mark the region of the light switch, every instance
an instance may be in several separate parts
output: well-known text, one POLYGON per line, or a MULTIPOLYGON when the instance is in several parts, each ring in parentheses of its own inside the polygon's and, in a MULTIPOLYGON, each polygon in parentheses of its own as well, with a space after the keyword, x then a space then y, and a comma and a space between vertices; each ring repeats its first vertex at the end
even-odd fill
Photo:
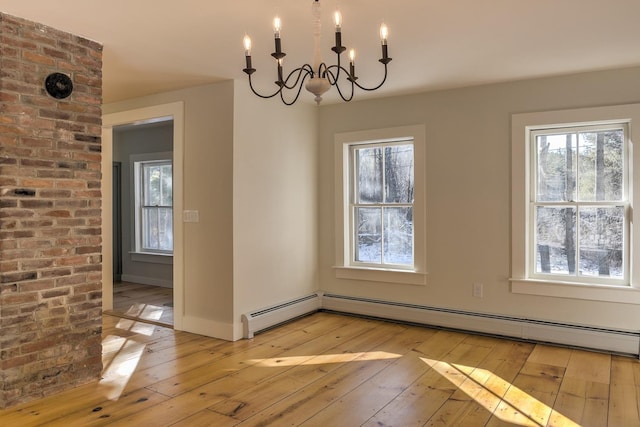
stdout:
POLYGON ((197 210, 184 210, 183 213, 183 222, 199 223, 199 211, 197 210))

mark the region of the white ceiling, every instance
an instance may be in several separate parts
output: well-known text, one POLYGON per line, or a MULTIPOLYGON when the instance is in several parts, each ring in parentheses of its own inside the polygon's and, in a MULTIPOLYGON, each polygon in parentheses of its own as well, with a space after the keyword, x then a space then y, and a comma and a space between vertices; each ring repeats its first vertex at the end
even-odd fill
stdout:
MULTIPOLYGON (((389 77, 382 89, 372 93, 356 92, 357 99, 570 73, 640 65, 640 0, 323 0, 323 60, 334 64, 334 55, 329 49, 333 41, 332 13, 337 5, 343 14, 343 44, 357 51, 356 66, 362 85, 375 85, 382 75, 378 27, 383 20, 389 28, 389 53, 393 60, 389 65, 389 77)), ((227 79, 245 79, 242 40, 245 32, 252 36, 256 87, 269 91, 275 87, 275 67, 269 54, 273 51, 272 19, 277 14, 282 19, 283 50, 287 53, 285 68, 312 61, 311 0, 89 0, 0 0, 0 11, 44 24, 100 42, 104 45, 103 93, 105 103, 227 79)), ((302 99, 312 103, 312 95, 303 92, 302 99)), ((328 103, 336 100, 335 94, 324 97, 328 103)))

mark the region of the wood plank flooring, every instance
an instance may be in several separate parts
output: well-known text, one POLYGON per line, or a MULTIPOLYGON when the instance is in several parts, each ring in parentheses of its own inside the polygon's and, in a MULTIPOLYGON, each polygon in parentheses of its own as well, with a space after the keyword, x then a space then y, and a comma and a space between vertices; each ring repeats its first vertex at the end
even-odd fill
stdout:
POLYGON ((107 315, 103 316, 103 380, 0 412, 0 426, 242 426, 466 426, 640 426, 640 362, 635 359, 592 352, 532 344, 325 313, 317 313, 244 340, 228 342, 107 315))
POLYGON ((169 326, 173 326, 173 289, 169 288, 125 282, 114 282, 113 289, 113 310, 110 314, 135 320, 139 320, 169 326))

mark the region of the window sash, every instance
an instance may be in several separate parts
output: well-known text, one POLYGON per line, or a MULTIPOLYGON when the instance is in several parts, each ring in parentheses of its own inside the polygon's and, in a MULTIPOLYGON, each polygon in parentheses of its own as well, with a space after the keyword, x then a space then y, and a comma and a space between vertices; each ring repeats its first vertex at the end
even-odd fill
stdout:
POLYGON ((173 201, 172 186, 164 185, 168 166, 170 175, 170 182, 172 182, 172 160, 150 160, 135 162, 138 193, 136 199, 137 208, 136 233, 136 251, 163 254, 173 254, 173 201), (149 182, 150 174, 153 169, 157 170, 159 174, 155 188, 149 182))
MULTIPOLYGON (((386 147, 396 146, 411 145, 412 149, 412 167, 415 167, 415 149, 413 139, 400 139, 395 141, 380 143, 363 142, 349 145, 349 229, 350 264, 354 266, 376 268, 387 267, 395 269, 413 270, 415 263, 415 225, 413 220, 411 223, 410 262, 404 263, 385 262, 386 245, 390 235, 387 231, 385 216, 385 210, 403 208, 412 210, 410 215, 414 215, 414 199, 409 203, 387 202, 385 165, 386 159, 384 151, 386 147), (381 183, 380 202, 362 202, 359 197, 360 193, 358 174, 359 168, 359 158, 356 154, 358 150, 382 148, 381 183), (379 248, 380 262, 373 262, 358 260, 365 258, 360 256, 358 243, 360 238, 357 212, 361 209, 380 210, 380 244, 379 248)), ((411 177, 411 186, 415 186, 415 169, 411 177)))
MULTIPOLYGON (((629 152, 629 136, 627 123, 612 123, 600 124, 596 123, 582 126, 569 126, 546 129, 540 128, 530 131, 530 169, 529 192, 528 265, 529 277, 536 279, 550 279, 590 284, 628 285, 630 278, 630 227, 631 217, 629 197, 629 152), (575 166, 574 177, 576 187, 573 191, 573 197, 567 197, 575 200, 541 201, 538 192, 539 179, 538 136, 545 136, 603 132, 615 130, 623 130, 621 196, 610 200, 590 200, 581 198, 578 186, 581 181, 580 167, 575 166), (621 274, 614 277, 603 275, 585 273, 581 266, 585 253, 591 251, 606 251, 603 249, 582 247, 582 213, 591 209, 614 209, 620 207, 623 213, 621 274), (543 263, 541 259, 544 255, 548 262, 550 248, 546 248, 547 254, 539 246, 537 228, 539 224, 538 215, 539 209, 571 209, 575 211, 573 229, 573 273, 568 265, 567 272, 551 272, 549 266, 538 268, 538 262, 543 263)), ((564 253, 568 261, 571 248, 563 247, 564 253)), ((580 148, 577 141, 575 148, 577 159, 580 148)))

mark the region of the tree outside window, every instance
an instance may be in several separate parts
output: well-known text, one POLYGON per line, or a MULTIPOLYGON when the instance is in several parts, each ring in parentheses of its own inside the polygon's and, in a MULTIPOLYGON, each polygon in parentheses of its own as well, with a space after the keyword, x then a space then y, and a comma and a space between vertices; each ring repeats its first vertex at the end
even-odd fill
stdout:
POLYGON ((387 265, 402 268, 412 267, 414 263, 414 231, 413 218, 414 186, 414 153, 412 141, 403 141, 391 143, 355 145, 351 147, 352 183, 351 206, 353 247, 352 258, 354 264, 360 263, 381 266, 387 265))
POLYGON ((628 255, 625 248, 628 240, 628 217, 627 210, 625 153, 626 125, 604 125, 533 131, 533 170, 535 174, 532 191, 533 245, 531 253, 535 255, 533 270, 538 275, 550 274, 578 278, 596 277, 624 280, 628 266, 628 255))

